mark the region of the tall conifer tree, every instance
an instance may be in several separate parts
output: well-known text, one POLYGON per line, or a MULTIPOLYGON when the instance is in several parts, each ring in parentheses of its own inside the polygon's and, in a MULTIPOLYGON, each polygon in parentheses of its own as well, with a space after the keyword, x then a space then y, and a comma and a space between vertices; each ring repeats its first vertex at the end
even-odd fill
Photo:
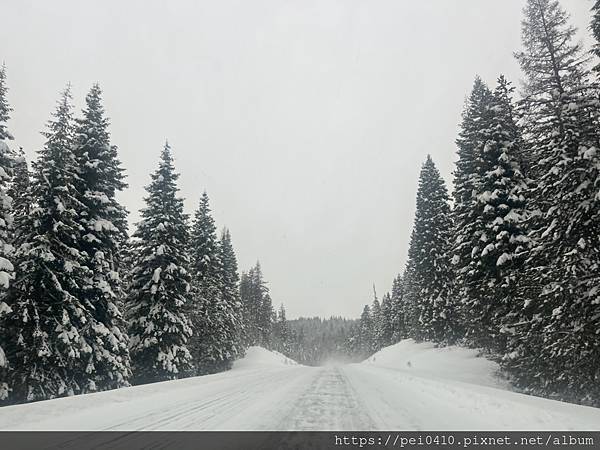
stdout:
POLYGON ((221 258, 221 251, 216 233, 216 227, 210 211, 208 195, 204 191, 194 218, 190 239, 190 247, 193 301, 191 305, 191 316, 193 321, 194 331, 191 348, 199 373, 212 373, 230 368, 236 353, 236 320, 234 306, 224 297, 223 286, 223 268, 221 258))
POLYGON ((222 232, 219 245, 222 273, 221 279, 222 283, 222 293, 224 301, 228 304, 234 315, 234 320, 230 322, 234 329, 234 344, 232 351, 235 358, 241 357, 244 353, 243 337, 244 333, 243 326, 244 328, 242 306, 239 289, 239 279, 237 259, 235 253, 232 243, 230 231, 225 227, 222 232))
POLYGON ((81 303, 77 295, 86 273, 78 246, 82 235, 76 219, 81 206, 77 199, 76 183, 78 179, 73 151, 73 124, 70 89, 66 88, 45 134, 47 140, 34 165, 34 177, 31 191, 36 203, 30 213, 29 231, 16 251, 17 276, 8 293, 7 302, 12 309, 6 321, 8 352, 11 361, 10 384, 13 401, 30 401, 94 391, 93 374, 86 369, 92 350, 82 330, 93 321, 85 305, 81 303))
POLYGON ((448 192, 439 172, 429 155, 422 167, 420 175, 414 226, 409 249, 409 265, 411 269, 411 288, 408 301, 413 303, 416 311, 418 323, 414 338, 440 342, 454 342, 456 335, 456 320, 450 294, 450 277, 449 252, 451 223, 448 192))
POLYGON ((190 284, 189 261, 187 250, 188 235, 187 220, 182 199, 177 196, 178 191, 177 182, 179 175, 175 171, 171 149, 167 142, 162 151, 158 168, 151 176, 151 182, 146 188, 148 195, 145 199, 146 207, 140 211, 142 218, 133 237, 133 260, 132 279, 127 304, 127 317, 129 322, 130 350, 134 380, 139 383, 161 381, 179 378, 192 373, 192 360, 187 344, 193 332, 186 314, 186 304, 189 299, 190 284))
POLYGON ((270 338, 272 329, 273 315, 273 310, 272 303, 267 285, 263 278, 262 270, 259 262, 246 273, 243 273, 240 284, 240 295, 243 307, 246 346, 258 345, 268 347, 270 343, 270 338))
MULTIPOLYGON (((483 218, 480 213, 478 194, 482 193, 482 182, 484 170, 481 154, 487 138, 485 133, 490 131, 491 124, 490 120, 492 100, 492 93, 484 82, 476 76, 472 90, 466 102, 462 115, 461 130, 456 142, 458 149, 458 159, 454 173, 453 189, 454 206, 452 213, 454 229, 452 243, 452 264, 454 272, 453 295, 462 306, 459 311, 461 316, 460 321, 465 325, 467 334, 473 335, 477 329, 478 323, 464 317, 471 314, 462 302, 473 303, 468 299, 475 297, 470 292, 473 288, 472 278, 474 274, 471 262, 475 254, 482 251, 480 247, 480 239, 483 235, 484 225, 483 218)), ((482 340, 485 334, 482 330, 478 335, 482 340)))
POLYGON ((391 294, 390 307, 392 336, 391 343, 396 343, 408 337, 408 322, 406 317, 405 298, 405 293, 404 278, 402 274, 400 274, 394 279, 391 294))
POLYGON ((79 245, 88 273, 81 288, 79 296, 93 316, 95 321, 83 329, 93 349, 89 361, 89 370, 94 373, 96 388, 100 390, 117 388, 126 384, 130 374, 129 357, 125 324, 118 306, 122 301, 123 292, 119 275, 119 262, 120 248, 127 238, 126 222, 127 212, 116 199, 116 194, 125 188, 124 174, 117 156, 117 148, 111 144, 108 128, 109 122, 105 115, 101 99, 101 89, 96 83, 86 97, 86 106, 83 111, 83 117, 77 120, 74 151, 78 168, 78 201, 82 206, 77 218, 83 235, 79 245))
POLYGON ((537 162, 533 176, 535 182, 530 197, 537 213, 531 222, 532 236, 535 240, 527 262, 527 295, 521 328, 512 351, 514 373, 521 384, 529 386, 536 392, 582 402, 600 398, 600 338, 597 332, 600 327, 600 233, 600 197, 597 192, 600 170, 598 89, 590 83, 590 75, 581 47, 573 42, 576 31, 569 23, 568 16, 556 0, 527 0, 522 30, 524 50, 516 55, 526 78, 522 111, 528 150, 537 162))
POLYGON ((523 260, 528 239, 523 230, 526 185, 521 166, 522 143, 519 131, 515 123, 511 95, 512 89, 504 77, 500 77, 496 89, 491 96, 485 96, 485 103, 476 107, 472 103, 466 112, 459 144, 462 156, 468 155, 473 163, 460 165, 455 175, 455 187, 470 186, 470 195, 459 197, 461 202, 456 204, 456 245, 454 251, 455 265, 458 269, 455 286, 455 291, 461 302, 463 323, 469 344, 502 353, 505 349, 504 336, 501 332, 501 324, 513 317, 518 272, 523 260))

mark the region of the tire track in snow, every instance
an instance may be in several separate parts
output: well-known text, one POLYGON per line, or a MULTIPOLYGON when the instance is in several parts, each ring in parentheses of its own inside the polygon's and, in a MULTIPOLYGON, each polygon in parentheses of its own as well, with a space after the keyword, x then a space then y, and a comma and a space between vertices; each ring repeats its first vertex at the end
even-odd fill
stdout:
POLYGON ((337 367, 326 367, 317 369, 318 371, 312 382, 293 405, 288 413, 279 424, 278 429, 285 430, 366 430, 373 429, 375 425, 360 397, 351 385, 343 372, 337 367))
POLYGON ((112 425, 104 430, 199 430, 218 427, 228 417, 242 411, 247 404, 253 401, 260 392, 270 386, 277 386, 281 384, 281 380, 284 374, 277 372, 266 375, 260 373, 256 373, 244 378, 233 388, 230 383, 225 383, 221 386, 215 386, 215 392, 202 399, 193 397, 179 405, 174 406, 170 405, 166 409, 157 404, 157 408, 140 415, 133 416, 117 424, 112 425), (214 418, 218 419, 217 424, 210 421, 214 418))

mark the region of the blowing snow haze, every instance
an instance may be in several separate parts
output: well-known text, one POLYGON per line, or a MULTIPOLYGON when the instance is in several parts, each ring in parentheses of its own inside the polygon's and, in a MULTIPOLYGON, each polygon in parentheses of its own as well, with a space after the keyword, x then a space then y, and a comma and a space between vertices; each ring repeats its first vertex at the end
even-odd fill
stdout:
MULTIPOLYGON (((98 2, 4 0, 2 6, 3 24, 0 28, 0 54, 9 68, 10 102, 15 108, 10 125, 17 146, 22 146, 31 161, 45 139, 33 130, 42 131, 61 89, 71 80, 78 111, 91 84, 100 82, 111 123, 112 142, 118 146, 129 186, 121 198, 131 213, 130 223, 137 223, 144 193, 166 137, 171 144, 188 213, 198 205, 198 192, 208 191, 218 226, 229 226, 242 271, 260 260, 274 303, 285 302, 289 317, 343 315, 355 317, 372 297, 373 282, 381 294, 389 289, 396 274, 403 268, 412 224, 418 172, 429 153, 447 181, 451 180, 458 123, 465 95, 470 91, 475 72, 492 85, 501 72, 516 84, 522 76, 512 53, 520 48, 520 22, 525 1, 439 0, 362 2, 357 0, 161 1, 98 2)), ((591 1, 562 0, 583 40, 591 1)))

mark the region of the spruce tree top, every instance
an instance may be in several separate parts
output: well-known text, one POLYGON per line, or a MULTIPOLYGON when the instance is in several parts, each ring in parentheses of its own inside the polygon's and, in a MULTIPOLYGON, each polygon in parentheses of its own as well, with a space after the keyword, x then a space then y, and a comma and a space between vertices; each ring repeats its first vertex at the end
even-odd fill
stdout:
POLYGON ((577 30, 569 24, 569 16, 561 7, 557 0, 528 0, 524 10, 525 17, 522 23, 522 40, 524 51, 518 52, 515 55, 522 69, 527 76, 526 86, 526 95, 536 95, 549 92, 556 98, 563 94, 569 87, 578 84, 581 80, 577 77, 580 73, 579 69, 588 59, 583 55, 581 45, 572 43, 577 30))
POLYGON ((220 251, 219 244, 216 234, 216 227, 211 214, 208 195, 205 190, 200 200, 199 206, 195 214, 190 237, 193 243, 191 252, 192 268, 196 276, 204 279, 207 277, 216 278, 219 274, 220 260, 219 255, 220 251))
POLYGON ((8 103, 7 96, 8 88, 6 85, 6 67, 4 63, 0 69, 0 141, 5 140, 12 140, 13 136, 9 132, 6 124, 10 117, 10 113, 12 110, 8 103))
POLYGON ((231 236, 228 229, 224 228, 220 239, 221 261, 223 268, 223 282, 228 288, 237 289, 239 279, 237 259, 235 253, 231 240, 231 236))
POLYGON ((74 131, 73 126, 72 98, 70 84, 63 92, 52 118, 48 123, 48 131, 42 133, 47 139, 45 146, 39 153, 39 158, 32 163, 34 175, 34 183, 33 192, 36 197, 43 216, 50 217, 57 222, 53 227, 51 222, 43 225, 57 232, 61 227, 66 229, 64 239, 75 245, 79 229, 75 235, 67 227, 77 228, 76 223, 71 223, 81 206, 77 198, 76 184, 78 180, 76 169, 77 165, 74 153, 71 151, 74 131))
POLYGON ((522 23, 522 38, 524 50, 514 54, 526 76, 524 90, 526 106, 521 109, 523 116, 524 134, 531 134, 533 139, 540 144, 553 140, 557 131, 559 138, 564 138, 569 126, 569 105, 574 101, 572 96, 578 96, 586 82, 588 57, 583 53, 581 45, 573 42, 577 29, 569 24, 569 16, 556 0, 528 0, 524 11, 525 17, 522 23))
POLYGON ((461 131, 456 142, 458 149, 458 160, 456 163, 456 170, 454 174, 454 198, 456 206, 466 205, 471 199, 471 194, 473 190, 473 175, 480 172, 480 159, 478 155, 478 148, 482 144, 481 133, 482 122, 489 114, 489 110, 492 99, 492 93, 486 84, 480 78, 476 76, 471 93, 465 105, 462 115, 461 131))
POLYGON ((86 97, 86 106, 82 112, 82 118, 77 120, 75 152, 78 160, 78 168, 81 180, 79 187, 87 210, 85 225, 94 237, 89 239, 90 242, 101 242, 106 248, 114 245, 112 235, 118 232, 125 240, 127 226, 126 222, 127 212, 115 199, 116 192, 125 189, 128 185, 124 182, 125 174, 118 158, 116 146, 110 145, 110 137, 108 129, 109 121, 105 116, 99 84, 95 84, 86 97))
POLYGON ((138 224, 138 230, 133 236, 148 239, 152 242, 156 242, 158 254, 166 253, 165 249, 159 246, 177 246, 177 255, 183 248, 185 243, 183 238, 187 236, 186 222, 189 216, 184 212, 183 200, 177 196, 178 191, 177 182, 180 175, 175 171, 171 149, 167 141, 161 153, 158 170, 151 174, 151 183, 145 188, 149 194, 145 199, 147 206, 140 211, 143 220, 138 224), (176 236, 182 239, 166 239, 170 236, 176 236))
POLYGON ((419 179, 419 185, 417 195, 415 219, 409 252, 409 257, 417 269, 430 276, 444 269, 442 261, 446 256, 447 245, 449 244, 448 234, 451 227, 449 200, 447 189, 438 169, 429 155, 422 167, 419 179))
POLYGON ((90 191, 97 190, 105 191, 109 195, 114 195, 116 190, 122 190, 128 186, 124 181, 124 173, 116 154, 116 147, 110 145, 110 135, 108 129, 109 121, 105 116, 105 112, 102 103, 102 92, 98 84, 94 84, 86 97, 86 106, 82 112, 83 117, 78 119, 77 140, 78 153, 83 160, 80 168, 90 191), (94 175, 102 173, 100 177, 94 175))

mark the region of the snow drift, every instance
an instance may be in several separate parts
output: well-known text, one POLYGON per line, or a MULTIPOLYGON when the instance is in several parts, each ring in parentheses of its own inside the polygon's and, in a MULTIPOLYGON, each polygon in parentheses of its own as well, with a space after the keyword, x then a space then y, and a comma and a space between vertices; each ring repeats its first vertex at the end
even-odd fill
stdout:
POLYGON ((253 346, 248 349, 244 358, 234 362, 233 369, 241 369, 254 368, 268 366, 289 366, 298 365, 298 363, 282 354, 275 351, 270 351, 258 346, 253 346))
POLYGON ((479 356, 479 351, 456 346, 438 348, 431 342, 416 343, 413 339, 406 339, 394 345, 384 348, 370 357, 362 363, 382 367, 404 371, 421 377, 459 381, 479 385, 507 389, 509 386, 507 382, 499 377, 499 366, 494 362, 479 356))

